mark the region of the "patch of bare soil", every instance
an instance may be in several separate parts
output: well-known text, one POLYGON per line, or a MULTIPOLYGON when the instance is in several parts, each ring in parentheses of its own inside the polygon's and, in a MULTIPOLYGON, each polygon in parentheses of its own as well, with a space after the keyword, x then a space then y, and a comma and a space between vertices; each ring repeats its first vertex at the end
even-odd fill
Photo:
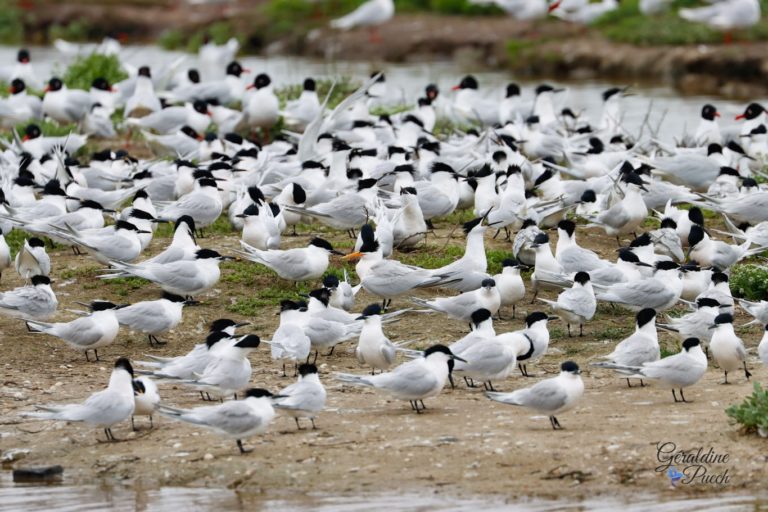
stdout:
MULTIPOLYGON (((674 404, 670 392, 654 386, 628 389, 625 382, 606 371, 589 369, 589 360, 608 351, 633 329, 633 313, 601 304, 596 318, 585 327, 585 337, 567 338, 563 324, 554 322, 551 351, 533 370, 535 379, 515 375, 495 386, 506 392, 554 375, 563 359, 575 360, 584 368, 585 396, 577 408, 559 418, 565 430, 553 432, 546 417, 489 401, 480 390, 460 386, 426 402, 426 412, 417 416, 407 404, 372 391, 339 384, 332 377, 334 372, 366 373, 353 356, 353 342, 338 347, 333 356, 319 358, 321 377, 329 391, 327 409, 317 420, 318 429, 297 431, 292 418, 279 417, 266 435, 245 441, 256 450, 242 457, 233 442, 222 440, 206 431, 156 416, 154 430, 139 418, 140 431, 133 433, 128 422, 112 429, 121 442, 102 444, 103 432, 80 425, 20 419, 17 413, 34 409, 34 404, 77 402, 106 385, 114 358, 125 356, 137 361, 145 354, 168 356, 184 353, 203 339, 208 322, 219 317, 241 318, 226 309, 238 298, 259 295, 261 288, 275 283, 272 277, 257 274, 252 282, 223 282, 202 299, 202 306, 186 308, 182 324, 165 338, 167 346, 152 349, 139 334, 122 332, 114 345, 100 350, 101 362, 90 363, 55 338, 27 332, 22 321, 0 317, 2 376, 0 380, 0 437, 3 451, 25 448, 31 452, 19 465, 62 464, 69 482, 119 481, 143 486, 227 486, 248 492, 273 494, 397 492, 423 489, 463 495, 492 494, 507 497, 533 496, 575 499, 586 496, 643 493, 713 495, 727 491, 758 492, 768 480, 765 440, 740 434, 722 411, 730 404, 743 400, 753 386, 734 373, 731 385, 722 385, 722 371, 710 369, 703 380, 685 393, 691 403, 674 404), (712 473, 729 472, 727 485, 684 485, 671 492, 667 475, 656 471, 658 442, 674 442, 680 450, 701 447, 729 454, 728 464, 710 466, 712 473)), ((158 289, 150 283, 138 288, 107 286, 91 276, 95 261, 62 248, 53 252, 55 290, 62 306, 57 319, 73 318, 63 310, 77 306, 73 302, 99 298, 133 302, 158 296, 158 289)), ((394 340, 417 339, 419 346, 455 341, 468 327, 437 315, 410 314, 385 330, 394 340)), ((254 385, 275 391, 292 382, 270 359, 268 348, 260 347, 252 356, 254 385)), ((269 338, 277 325, 276 306, 267 306, 248 319, 253 324, 243 330, 269 338)), ((202 405, 196 392, 164 382, 160 391, 165 403, 186 407, 202 405)), ((615 256, 616 241, 595 231, 581 233, 580 242, 606 256, 615 256)), ((528 304, 530 297, 519 307, 517 320, 504 310, 504 320, 496 322, 497 333, 521 328, 524 313, 542 307, 528 304)), ((453 226, 441 224, 428 249, 437 252, 447 242, 460 245, 464 240, 457 232, 445 240, 453 226)), ((200 244, 230 252, 237 244, 237 234, 204 238, 200 244)), ((761 335, 756 327, 742 334, 748 347, 755 347, 761 335)), ((755 380, 766 382, 768 369, 751 360, 755 380)), ((4 273, 3 290, 22 284, 14 272, 4 273)), ((310 236, 285 237, 285 246, 304 246, 310 236)), ((489 248, 510 250, 509 242, 487 238, 489 248)), ((362 291, 357 300, 358 310, 376 300, 362 291)), ((154 240, 150 253, 161 251, 168 239, 154 240)), ((665 334, 662 344, 675 349, 677 340, 665 334)), ((393 307, 408 307, 407 299, 399 299, 393 307)), ((331 241, 349 241, 337 235, 331 241)), ((225 266, 224 276, 234 272, 225 266)))

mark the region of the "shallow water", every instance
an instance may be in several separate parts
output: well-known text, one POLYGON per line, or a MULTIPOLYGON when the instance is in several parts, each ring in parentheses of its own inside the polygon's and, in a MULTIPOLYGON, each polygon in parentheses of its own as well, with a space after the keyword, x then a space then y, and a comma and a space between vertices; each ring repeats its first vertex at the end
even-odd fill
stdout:
POLYGON ((417 511, 421 512, 438 511, 468 512, 477 510, 481 507, 487 512, 493 512, 512 509, 519 512, 586 511, 610 512, 620 508, 625 512, 657 512, 686 511, 751 512, 768 509, 768 498, 732 494, 711 498, 675 499, 666 497, 640 496, 624 499, 601 497, 575 502, 533 499, 505 500, 500 497, 457 497, 427 490, 424 494, 406 493, 392 493, 332 496, 317 494, 278 496, 243 493, 229 489, 170 487, 145 490, 117 484, 109 484, 76 486, 64 484, 41 485, 13 484, 9 470, 0 474, 0 510, 33 512, 55 510, 59 512, 98 510, 176 512, 182 507, 187 512, 210 510, 221 512, 254 510, 281 511, 351 512, 360 510, 417 511))
MULTIPOLYGON (((488 512, 513 508, 525 512, 546 512, 556 510, 588 510, 611 511, 621 508, 626 512, 645 511, 745 511, 768 510, 768 498, 733 495, 701 499, 675 499, 646 497, 627 500, 598 498, 577 502, 526 500, 507 502, 497 497, 456 498, 446 494, 405 494, 397 493, 351 496, 306 495, 296 496, 245 494, 226 489, 169 487, 149 490, 109 484, 78 486, 66 484, 43 486, 17 485, 11 481, 10 471, 1 471, 0 476, 0 510, 48 511, 91 510, 129 510, 176 511, 183 506, 186 511, 215 509, 222 512, 244 510, 350 511, 386 508, 391 511, 420 510, 474 511, 482 506, 488 512)), ((652 99, 655 107, 650 123, 655 126, 666 110, 660 133, 662 137, 678 136, 697 123, 700 106, 707 101, 716 104, 723 115, 723 124, 733 123, 733 116, 744 108, 742 103, 707 97, 681 97, 671 89, 663 87, 645 87, 636 89, 637 95, 625 98, 626 126, 630 133, 636 133, 652 99)), ((324 77, 347 75, 362 79, 379 67, 364 63, 326 62, 295 58, 270 58, 244 57, 243 64, 256 72, 268 72, 277 86, 297 83, 307 76, 324 77)), ((437 83, 445 95, 468 69, 448 61, 414 64, 387 64, 380 67, 386 74, 390 89, 412 102, 429 82, 437 83)), ((568 92, 561 95, 560 102, 584 111, 593 119, 599 116, 601 105, 600 92, 613 84, 591 81, 567 84, 568 92)), ((183 54, 164 51, 154 47, 130 47, 125 49, 124 61, 136 66, 150 62, 155 69, 169 63, 183 54)), ((62 60, 56 50, 33 48, 32 53, 39 76, 63 71, 62 60)), ((503 86, 515 78, 507 72, 474 72, 489 96, 500 97, 503 86)), ((0 63, 13 61, 16 48, 0 48, 0 63)), ((195 65, 195 56, 188 55, 188 66, 195 65)))
MULTIPOLYGON (((255 73, 268 72, 276 86, 299 83, 309 75, 317 78, 347 76, 363 79, 378 69, 386 73, 389 97, 413 103, 423 92, 424 86, 430 82, 438 84, 444 96, 450 97, 450 89, 464 75, 471 71, 479 80, 481 92, 490 98, 502 98, 504 88, 509 81, 518 81, 523 87, 523 98, 532 98, 533 85, 545 82, 566 87, 567 91, 556 96, 558 107, 569 106, 576 111, 582 111, 596 123, 599 118, 602 106, 601 92, 611 86, 632 84, 616 84, 600 81, 588 81, 560 84, 556 81, 540 80, 534 83, 516 79, 511 73, 503 71, 478 71, 450 61, 392 64, 316 60, 291 57, 263 57, 245 56, 240 59, 244 66, 255 73)), ((734 116, 743 111, 745 103, 703 96, 682 96, 670 87, 639 86, 633 89, 635 95, 625 98, 625 126, 629 134, 637 135, 652 101, 654 106, 648 122, 654 128, 660 124, 659 136, 665 139, 682 136, 685 132, 694 130, 698 122, 701 106, 707 102, 715 104, 721 113, 721 125, 735 124, 734 116)), ((183 56, 187 57, 181 69, 197 66, 197 55, 166 51, 154 46, 125 46, 121 55, 124 62, 136 67, 147 64, 157 70, 183 56)), ((66 61, 54 48, 31 48, 31 54, 39 77, 48 77, 52 72, 61 73, 66 67, 66 61)), ((0 63, 12 63, 15 58, 16 48, 0 47, 0 63)), ((766 98, 754 98, 759 102, 766 98)))

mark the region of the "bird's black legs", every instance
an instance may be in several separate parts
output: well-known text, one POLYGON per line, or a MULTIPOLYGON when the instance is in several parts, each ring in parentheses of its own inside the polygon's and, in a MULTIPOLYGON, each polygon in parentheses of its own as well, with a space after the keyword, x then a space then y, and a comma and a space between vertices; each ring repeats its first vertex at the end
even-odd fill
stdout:
POLYGON ((746 365, 746 361, 744 361, 743 364, 745 375, 746 378, 749 382, 749 380, 752 375, 748 370, 746 365))
POLYGON ((244 448, 241 440, 239 438, 236 442, 241 454, 245 454, 250 452, 254 450, 251 449, 246 449, 244 448))
POLYGON ((723 384, 729 384, 728 381, 727 377, 728 371, 726 371, 728 370, 724 371, 725 376, 725 380, 724 380, 723 384))
POLYGON ((312 429, 315 430, 317 429, 316 424, 315 426, 314 418, 310 418, 312 425, 312 429))
POLYGON ((334 351, 335 347, 335 346, 336 345, 332 346, 328 354, 326 354, 326 357, 328 357, 332 355, 334 351))
POLYGON ((520 369, 522 376, 527 377, 532 377, 528 374, 527 369, 527 365, 523 364, 518 364, 518 368, 520 369))
POLYGON ((474 388, 476 387, 472 378, 464 377, 463 377, 466 384, 468 388, 474 388))
POLYGON ((683 389, 681 388, 680 387, 680 391, 681 401, 684 402, 688 402, 685 398, 683 393, 683 389))
POLYGON ((554 415, 549 417, 553 430, 562 429, 562 427, 556 417, 554 415))
POLYGON ((493 386, 491 381, 488 381, 483 383, 485 391, 496 391, 493 386))
POLYGON ((300 425, 299 419, 298 417, 294 417, 296 425, 298 430, 302 430, 302 427, 300 425))
POLYGON ((155 335, 149 334, 148 337, 150 346, 154 345, 153 344, 153 343, 158 346, 166 345, 167 343, 168 342, 163 342, 158 339, 155 335))
POLYGON ((410 401, 409 401, 413 411, 414 410, 418 413, 416 414, 421 414, 426 408, 422 400, 412 400, 410 401))

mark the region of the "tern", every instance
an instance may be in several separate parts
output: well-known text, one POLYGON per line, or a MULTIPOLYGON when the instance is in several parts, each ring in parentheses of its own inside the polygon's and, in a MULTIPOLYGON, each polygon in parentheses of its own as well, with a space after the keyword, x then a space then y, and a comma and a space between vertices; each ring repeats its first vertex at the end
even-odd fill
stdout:
POLYGON ((548 415, 553 430, 563 429, 556 416, 573 408, 584 393, 584 385, 580 375, 581 371, 576 363, 571 361, 561 363, 560 374, 556 377, 544 380, 529 388, 520 389, 510 393, 492 392, 485 392, 491 400, 510 405, 523 406, 548 415))
POLYGON ((38 406, 41 411, 22 413, 24 416, 38 419, 74 422, 82 422, 96 427, 103 428, 108 441, 116 441, 111 431, 111 427, 131 417, 135 410, 133 379, 133 369, 128 359, 124 358, 118 358, 115 364, 107 388, 92 395, 81 404, 38 406))
POLYGON ((134 421, 135 416, 147 416, 150 422, 150 428, 153 428, 153 420, 152 416, 160 402, 160 397, 157 386, 153 380, 147 376, 143 376, 133 380, 134 397, 135 407, 134 411, 131 417, 131 422, 133 430, 137 430, 134 421))
POLYGON ((109 262, 115 273, 98 276, 103 279, 112 279, 127 274, 146 279, 159 285, 165 292, 190 298, 206 292, 212 288, 218 283, 220 276, 219 262, 234 258, 223 256, 211 249, 200 249, 195 254, 195 260, 183 260, 166 263, 143 263, 135 264, 113 261, 109 262))
POLYGON ((747 370, 746 360, 747 354, 742 340, 735 334, 733 324, 733 316, 728 313, 722 313, 716 317, 709 328, 714 330, 709 346, 714 361, 724 372, 724 384, 728 384, 728 373, 742 366, 747 380, 751 377, 751 373, 747 370))
MULTIPOLYGON (((610 354, 600 357, 608 362, 589 363, 591 366, 611 368, 616 365, 623 366, 638 367, 648 363, 652 363, 660 359, 660 350, 655 322, 656 318, 656 311, 647 307, 636 314, 636 328, 634 333, 617 344, 610 354)), ((632 387, 628 377, 636 372, 618 370, 619 374, 626 376, 627 386, 632 387)), ((644 384, 641 377, 640 382, 642 388, 644 384)))
POLYGON ((183 297, 165 292, 161 299, 139 302, 128 306, 117 308, 116 313, 117 319, 120 325, 147 335, 150 344, 163 345, 167 342, 161 342, 157 336, 164 334, 178 326, 182 319, 182 310, 184 305, 188 303, 183 297))
POLYGON ((45 275, 36 275, 31 278, 29 286, 22 286, 6 292, 0 292, 0 314, 8 316, 26 319, 45 320, 51 317, 55 312, 58 306, 58 301, 51 287, 51 280, 45 275))
POLYGON ((328 267, 330 254, 343 255, 340 251, 335 251, 330 243, 320 238, 313 238, 307 247, 284 250, 260 250, 241 241, 241 246, 244 250, 239 252, 244 258, 263 265, 271 269, 281 278, 292 281, 305 281, 319 279, 326 271, 328 267))
POLYGON ((110 344, 115 340, 119 330, 119 325, 116 315, 117 305, 107 301, 94 301, 87 306, 93 311, 90 315, 78 318, 70 322, 54 323, 48 323, 32 320, 25 321, 30 332, 44 333, 59 338, 76 350, 83 350, 87 361, 90 361, 88 354, 89 350, 94 350, 95 360, 99 361, 97 349, 110 344))
POLYGON ((274 399, 274 406, 278 411, 294 418, 297 428, 301 430, 300 418, 310 419, 313 429, 316 429, 315 420, 317 414, 323 410, 326 400, 326 390, 320 381, 317 368, 314 364, 304 363, 299 366, 299 377, 297 382, 286 387, 278 392, 279 398, 274 399))
POLYGON ((571 323, 579 323, 579 336, 583 336, 583 324, 593 318, 596 311, 596 301, 594 292, 590 279, 590 275, 586 272, 578 272, 574 277, 574 282, 572 287, 560 293, 556 301, 539 298, 539 300, 551 306, 553 311, 563 317, 567 324, 569 338, 571 335, 571 323))
POLYGON ((452 359, 463 361, 461 357, 455 355, 444 345, 437 344, 430 347, 423 352, 423 357, 406 362, 391 371, 371 376, 359 376, 350 374, 338 373, 335 377, 342 382, 351 384, 371 387, 387 392, 396 398, 409 401, 413 410, 420 414, 425 408, 422 400, 439 395, 449 377, 449 363, 452 359))
POLYGON ((273 405, 274 396, 265 389, 253 388, 247 390, 242 400, 228 401, 219 405, 205 406, 187 410, 160 405, 158 411, 165 416, 209 429, 229 439, 235 439, 240 453, 245 454, 253 450, 244 448, 242 439, 264 433, 275 416, 273 405))

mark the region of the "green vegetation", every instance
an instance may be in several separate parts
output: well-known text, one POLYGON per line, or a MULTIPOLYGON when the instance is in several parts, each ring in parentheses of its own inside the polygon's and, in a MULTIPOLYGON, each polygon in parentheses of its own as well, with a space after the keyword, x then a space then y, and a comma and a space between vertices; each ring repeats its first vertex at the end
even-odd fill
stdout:
POLYGON ((660 346, 660 356, 662 359, 667 357, 678 353, 679 351, 678 347, 671 347, 671 348, 667 345, 666 344, 660 346))
POLYGON ((4 238, 10 249, 12 257, 15 257, 19 250, 24 244, 24 242, 29 235, 25 232, 17 229, 15 229, 8 233, 4 234, 4 238))
POLYGON ((197 52, 204 43, 206 36, 211 41, 217 44, 224 44, 232 37, 238 38, 242 45, 243 39, 232 24, 226 21, 219 21, 191 33, 186 33, 179 29, 169 29, 163 32, 157 40, 157 44, 167 50, 184 50, 190 52, 197 52))
MULTIPOLYGON (((639 45, 668 45, 718 43, 723 41, 723 34, 702 24, 689 22, 678 17, 678 10, 683 7, 696 7, 704 4, 695 0, 674 0, 669 10, 654 16, 646 16, 639 11, 639 0, 627 0, 621 2, 619 8, 601 17, 594 25, 603 35, 615 41, 639 45)), ((758 25, 735 34, 739 40, 763 40, 768 38, 768 22, 762 20, 758 25)), ((761 0, 763 10, 768 6, 768 2, 761 0)))
POLYGON ((221 281, 226 282, 240 284, 247 286, 251 286, 255 285, 259 277, 276 275, 271 270, 264 266, 247 260, 238 260, 236 261, 228 261, 221 264, 222 274, 221 281))
POLYGON ((287 286, 281 283, 271 285, 261 288, 257 296, 245 297, 239 297, 232 304, 227 307, 228 311, 249 317, 252 317, 260 314, 262 309, 275 310, 282 300, 296 300, 300 298, 300 295, 308 293, 312 289, 305 283, 301 283, 297 286, 287 286))
POLYGON ((768 296, 768 269, 754 264, 738 265, 732 269, 729 280, 731 291, 734 296, 744 298, 751 300, 765 300, 768 296))
MULTIPOLYGON (((328 102, 328 108, 333 109, 344 99, 360 87, 362 83, 348 76, 342 76, 334 80, 328 79, 322 79, 316 80, 316 90, 321 102, 323 101, 333 86, 333 90, 328 102)), ((303 90, 303 83, 299 83, 289 85, 276 89, 275 93, 280 101, 282 107, 290 100, 298 98, 303 90)))
POLYGON ((600 326, 599 324, 592 323, 595 327, 595 338, 600 339, 616 340, 619 341, 625 338, 631 333, 632 329, 626 327, 607 325, 600 326))
POLYGON ((95 277, 100 274, 104 273, 104 266, 82 266, 84 267, 68 268, 62 269, 60 275, 63 280, 95 277))
POLYGON ((51 42, 57 39, 62 39, 68 41, 80 42, 87 41, 97 34, 93 34, 95 28, 89 23, 82 20, 75 20, 66 25, 53 24, 48 29, 48 38, 51 42))
POLYGON ((0 44, 11 45, 21 44, 24 39, 23 15, 21 10, 17 6, 17 2, 9 0, 0 0, 0 44))
POLYGON ((106 280, 104 282, 113 288, 114 293, 119 296, 124 297, 130 294, 131 291, 137 290, 146 287, 149 281, 136 277, 124 277, 122 278, 118 278, 106 280))
POLYGON ((62 78, 67 87, 89 90, 94 79, 99 78, 105 78, 111 85, 124 79, 128 76, 122 68, 118 57, 94 54, 84 57, 78 57, 67 69, 62 78))
MULTIPOLYGON (((75 134, 79 133, 79 131, 76 124, 72 123, 68 124, 59 124, 52 120, 48 119, 33 121, 40 129, 43 136, 65 136, 71 133, 75 134)), ((16 130, 19 135, 23 137, 26 127, 29 123, 24 123, 16 126, 16 130)), ((8 136, 10 139, 10 132, 8 136)))
POLYGON ((768 435, 768 388, 763 389, 759 383, 755 381, 753 393, 737 405, 733 405, 726 409, 726 414, 731 418, 741 425, 745 432, 749 433, 756 432, 763 436, 768 435))

